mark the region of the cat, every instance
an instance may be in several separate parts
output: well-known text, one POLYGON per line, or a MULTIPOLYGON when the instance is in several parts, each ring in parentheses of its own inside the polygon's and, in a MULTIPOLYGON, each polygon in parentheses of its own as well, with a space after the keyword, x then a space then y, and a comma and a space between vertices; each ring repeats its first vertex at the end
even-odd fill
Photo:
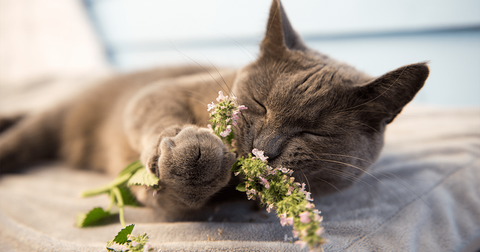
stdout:
POLYGON ((298 181, 307 181, 314 196, 318 197, 347 188, 377 159, 382 148, 385 128, 414 97, 423 86, 429 74, 427 63, 406 65, 375 78, 309 48, 293 28, 279 0, 272 0, 265 36, 260 45, 260 55, 255 61, 238 70, 209 68, 200 66, 163 68, 116 76, 100 83, 94 88, 52 109, 41 113, 0 120, 0 172, 12 172, 35 161, 58 157, 71 165, 100 170, 115 175, 132 161, 139 159, 147 169, 158 176, 161 189, 155 197, 146 188, 136 188, 135 193, 139 201, 172 217, 181 216, 223 199, 220 195, 232 195, 239 178, 232 176, 230 169, 237 157, 248 155, 255 148, 265 151, 270 166, 290 168, 298 181), (236 154, 230 152, 220 139, 207 129, 209 117, 206 104, 214 101, 219 90, 237 97, 237 103, 249 108, 241 112, 238 124, 234 127, 236 154))

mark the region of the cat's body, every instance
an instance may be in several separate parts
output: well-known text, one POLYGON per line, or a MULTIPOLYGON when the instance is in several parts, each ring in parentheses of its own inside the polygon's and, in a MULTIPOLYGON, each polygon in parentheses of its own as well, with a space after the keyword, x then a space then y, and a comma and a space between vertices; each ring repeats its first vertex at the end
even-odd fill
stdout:
POLYGON ((275 0, 272 5, 266 35, 261 46, 261 54, 256 61, 237 71, 198 67, 160 69, 115 77, 55 109, 23 119, 0 134, 0 172, 11 171, 32 161, 49 157, 60 157, 75 166, 93 168, 116 174, 129 163, 139 158, 146 167, 159 176, 161 189, 156 197, 145 191, 137 191, 137 197, 147 205, 158 208, 167 215, 177 216, 202 207, 232 181, 230 168, 236 158, 221 141, 206 129, 209 118, 206 104, 214 101, 219 90, 237 97, 238 103, 249 107, 242 112, 235 130, 237 154, 241 156, 248 154, 254 148, 264 150, 271 166, 281 166, 293 169, 296 180, 309 182, 314 197, 348 187, 376 160, 383 145, 383 133, 386 127, 422 87, 428 75, 428 67, 422 63, 402 67, 375 79, 308 48, 292 28, 279 2, 275 0))

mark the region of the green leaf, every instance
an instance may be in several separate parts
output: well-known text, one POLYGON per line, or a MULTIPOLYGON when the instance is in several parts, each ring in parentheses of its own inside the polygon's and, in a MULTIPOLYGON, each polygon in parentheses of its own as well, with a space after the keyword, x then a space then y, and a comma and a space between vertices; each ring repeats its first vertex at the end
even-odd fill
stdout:
POLYGON ((236 161, 232 166, 231 170, 232 172, 236 172, 239 171, 239 170, 241 166, 241 159, 237 159, 236 161))
POLYGON ((121 171, 117 177, 119 177, 125 174, 129 173, 133 174, 137 171, 145 167, 141 164, 140 160, 138 160, 131 163, 121 171))
POLYGON ((127 226, 124 228, 119 232, 118 233, 113 240, 113 242, 118 243, 116 244, 122 245, 126 243, 127 243, 128 239, 128 234, 129 236, 132 232, 135 225, 136 224, 132 224, 128 226, 127 226))
POLYGON ((128 186, 125 186, 123 185, 118 187, 120 191, 123 201, 124 205, 135 206, 140 206, 142 205, 138 202, 133 193, 128 186))
POLYGON ((111 182, 105 185, 92 189, 84 191, 81 193, 81 197, 89 197, 94 196, 105 193, 109 193, 112 188, 115 187, 121 186, 129 180, 133 174, 139 170, 142 170, 144 167, 139 160, 138 160, 131 163, 121 171, 117 177, 111 182))
POLYGON ((128 181, 127 185, 129 186, 136 185, 140 185, 153 186, 158 184, 159 178, 155 175, 149 172, 145 169, 141 169, 136 172, 128 181))
POLYGON ((92 226, 96 224, 100 221, 112 215, 109 211, 104 211, 101 207, 97 207, 87 212, 89 213, 81 213, 77 215, 76 220, 76 226, 79 227, 92 226))
POLYGON ((236 186, 236 190, 243 192, 247 191, 246 190, 246 185, 245 183, 241 183, 236 186))

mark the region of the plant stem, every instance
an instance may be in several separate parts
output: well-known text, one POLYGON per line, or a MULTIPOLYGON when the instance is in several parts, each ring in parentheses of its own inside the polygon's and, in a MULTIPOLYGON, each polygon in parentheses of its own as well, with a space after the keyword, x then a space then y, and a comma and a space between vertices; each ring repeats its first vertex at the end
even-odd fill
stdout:
POLYGON ((117 206, 119 210, 119 217, 122 227, 124 228, 126 227, 125 223, 124 214, 124 204, 122 196, 120 190, 119 191, 118 187, 114 187, 113 186, 112 191, 115 195, 117 202, 117 206))
POLYGON ((109 205, 106 209, 105 211, 110 212, 110 211, 112 207, 115 202, 115 194, 111 192, 109 193, 110 195, 110 201, 109 205))
POLYGON ((106 193, 116 187, 128 181, 128 180, 132 175, 131 173, 127 173, 120 176, 115 179, 115 180, 110 183, 106 185, 102 186, 89 190, 84 191, 81 193, 81 197, 89 197, 99 195, 105 193, 106 193))

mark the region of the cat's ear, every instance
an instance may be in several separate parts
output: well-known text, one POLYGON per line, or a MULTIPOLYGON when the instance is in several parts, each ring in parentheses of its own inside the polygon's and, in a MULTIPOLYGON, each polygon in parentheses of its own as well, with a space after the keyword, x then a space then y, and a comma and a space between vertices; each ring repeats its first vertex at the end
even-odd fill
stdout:
POLYGON ((429 69, 426 63, 418 63, 404 66, 389 72, 379 77, 368 83, 358 86, 355 95, 359 99, 356 107, 363 107, 359 111, 365 110, 363 118, 368 121, 368 125, 375 127, 390 123, 401 111, 405 105, 411 101, 423 86, 429 74, 429 69))
POLYGON ((262 55, 280 56, 287 50, 300 50, 304 51, 307 48, 301 38, 296 32, 291 25, 285 12, 280 1, 278 0, 273 0, 270 10, 267 26, 266 34, 261 44, 261 49, 262 55))

